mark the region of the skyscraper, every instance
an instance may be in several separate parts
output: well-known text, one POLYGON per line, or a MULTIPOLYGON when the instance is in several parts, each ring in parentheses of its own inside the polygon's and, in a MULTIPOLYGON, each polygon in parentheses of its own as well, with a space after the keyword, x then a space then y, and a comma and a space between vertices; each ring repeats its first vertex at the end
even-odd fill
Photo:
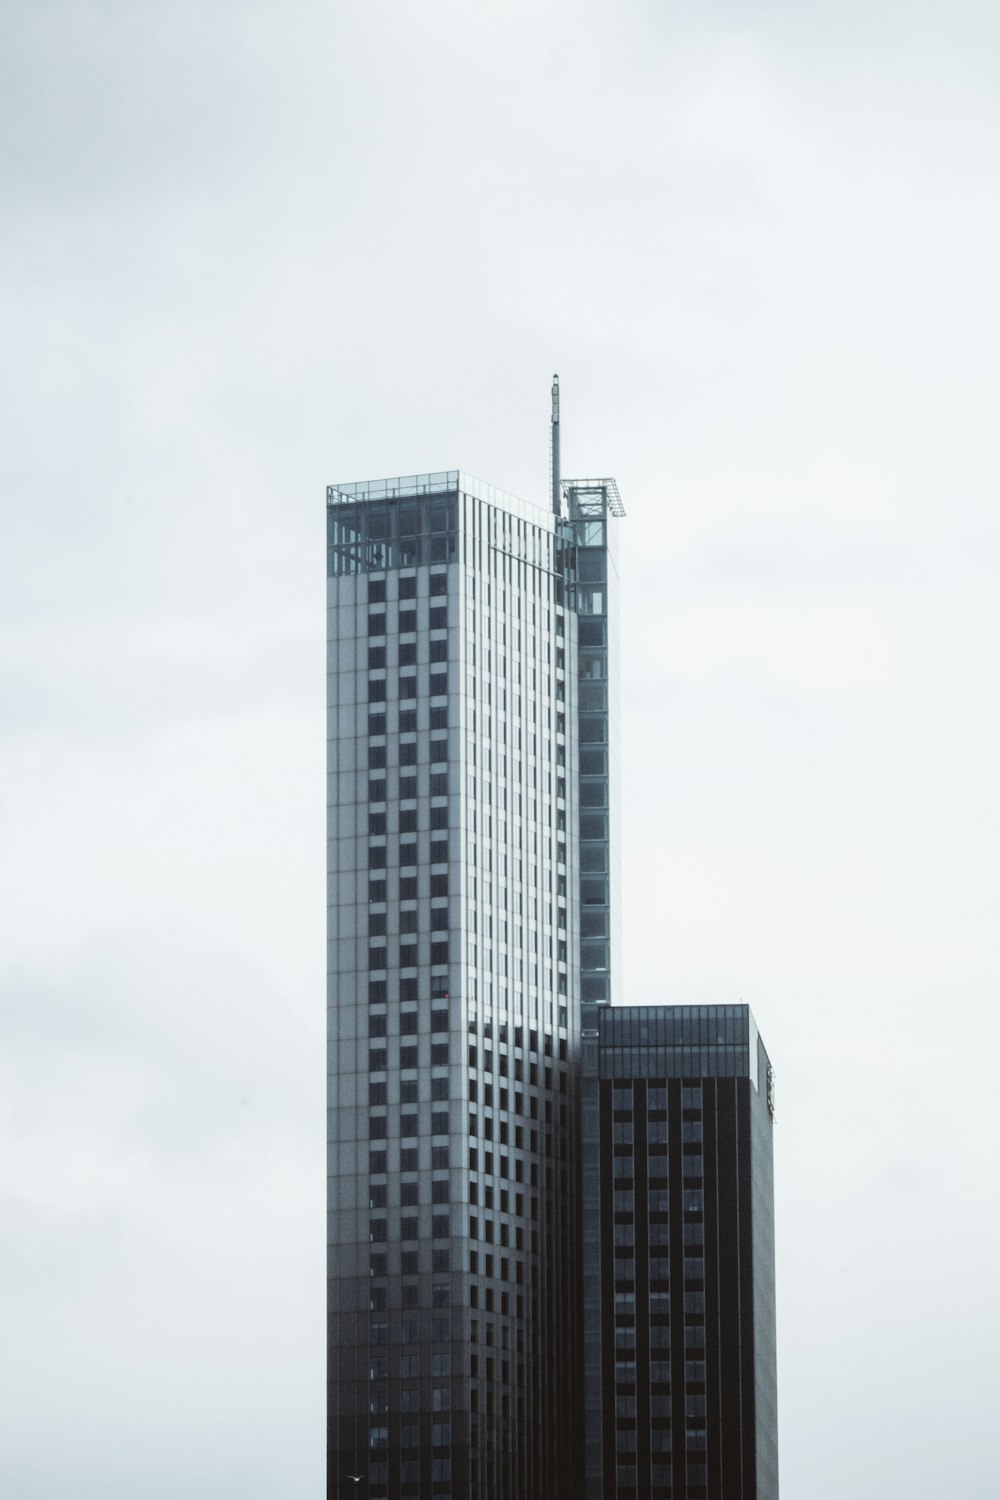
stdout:
POLYGON ((563 516, 524 504, 455 470, 328 489, 329 1055, 329 1430, 331 1494, 344 1474, 363 1474, 370 1496, 568 1496, 578 1492, 577 1419, 580 1392, 577 1092, 580 988, 606 999, 613 985, 611 934, 617 916, 608 696, 615 661, 608 602, 616 584, 610 520, 620 504, 609 480, 552 487, 563 516), (587 822, 577 823, 580 764, 586 767, 587 822))
POLYGON ((584 1008, 582 1108, 586 1450, 585 1500, 778 1500, 772 1152, 773 1080, 770 1064, 748 1006, 647 1006, 584 1008))
POLYGON ((456 470, 328 487, 328 1490, 389 1500, 578 1500, 584 1485, 583 1255, 595 1247, 581 1235, 581 1020, 621 1001, 618 818, 617 485, 610 478, 564 481, 560 475, 558 385, 553 386, 551 503, 537 509, 456 470))

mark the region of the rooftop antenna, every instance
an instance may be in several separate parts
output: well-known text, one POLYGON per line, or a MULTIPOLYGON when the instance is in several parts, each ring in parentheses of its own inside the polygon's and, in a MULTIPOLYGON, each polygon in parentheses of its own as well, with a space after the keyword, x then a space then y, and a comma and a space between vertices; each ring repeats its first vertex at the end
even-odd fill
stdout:
POLYGON ((554 514, 558 519, 562 514, 561 473, 560 464, 560 418, 559 395, 559 376, 555 373, 551 390, 551 449, 552 509, 554 514))

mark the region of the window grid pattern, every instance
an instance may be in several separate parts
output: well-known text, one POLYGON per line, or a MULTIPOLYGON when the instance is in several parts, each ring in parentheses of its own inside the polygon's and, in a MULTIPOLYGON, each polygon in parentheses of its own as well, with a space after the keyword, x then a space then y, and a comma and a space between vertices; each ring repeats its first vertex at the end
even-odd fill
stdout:
POLYGON ((777 1500, 771 1149, 772 1117, 755 1077, 766 1076, 767 1061, 747 1007, 628 1007, 584 1016, 583 1177, 600 1208, 592 1237, 585 1222, 585 1284, 595 1287, 585 1312, 588 1419, 586 1497, 665 1500, 777 1500), (668 1037, 675 1046, 700 1046, 701 1068, 680 1076, 654 1065, 669 1055, 668 1037), (752 1035, 757 1056, 751 1071, 745 1045, 742 1071, 732 1074, 731 1047, 752 1035))
POLYGON ((553 526, 500 508, 478 493, 415 495, 417 553, 404 551, 406 494, 388 492, 331 504, 329 572, 329 1019, 330 1475, 365 1472, 371 1495, 573 1495, 571 1448, 576 1395, 561 1373, 577 1366, 574 1085, 571 1063, 578 1049, 578 932, 571 900, 577 870, 572 723, 576 713, 575 636, 555 570, 553 526), (447 562, 431 550, 437 536, 449 537, 447 562))

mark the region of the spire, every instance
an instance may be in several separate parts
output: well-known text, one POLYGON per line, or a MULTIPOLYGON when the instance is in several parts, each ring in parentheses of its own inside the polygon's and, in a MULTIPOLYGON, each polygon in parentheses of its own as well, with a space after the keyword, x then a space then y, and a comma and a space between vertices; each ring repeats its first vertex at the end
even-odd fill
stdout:
POLYGON ((560 458, 560 417, 559 394, 559 376, 555 373, 551 390, 551 450, 552 508, 555 516, 560 517, 562 513, 562 504, 560 458))

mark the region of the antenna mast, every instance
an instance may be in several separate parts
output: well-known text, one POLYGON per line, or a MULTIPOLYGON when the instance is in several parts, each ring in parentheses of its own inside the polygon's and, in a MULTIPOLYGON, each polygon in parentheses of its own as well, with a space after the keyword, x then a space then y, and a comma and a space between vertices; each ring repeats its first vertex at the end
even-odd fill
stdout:
POLYGON ((562 516, 561 474, 560 461, 560 417, 559 394, 559 377, 555 373, 551 390, 551 449, 552 511, 557 518, 562 516))

